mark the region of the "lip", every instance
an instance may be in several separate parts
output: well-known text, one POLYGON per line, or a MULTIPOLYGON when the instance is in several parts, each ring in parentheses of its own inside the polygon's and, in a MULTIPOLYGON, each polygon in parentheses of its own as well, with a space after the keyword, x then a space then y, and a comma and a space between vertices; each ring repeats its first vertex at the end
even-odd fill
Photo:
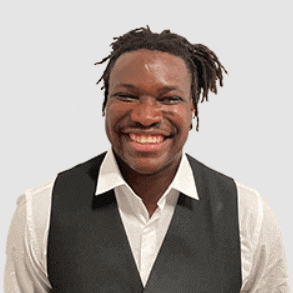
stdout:
POLYGON ((164 131, 145 130, 133 129, 128 129, 121 132, 124 134, 129 135, 131 133, 138 135, 151 136, 161 135, 165 137, 169 137, 172 135, 168 132, 164 131))

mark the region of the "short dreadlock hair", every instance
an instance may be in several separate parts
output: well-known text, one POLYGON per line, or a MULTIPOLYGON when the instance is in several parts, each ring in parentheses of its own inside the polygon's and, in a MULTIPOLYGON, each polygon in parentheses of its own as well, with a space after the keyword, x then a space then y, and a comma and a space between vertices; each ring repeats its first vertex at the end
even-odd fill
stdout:
POLYGON ((109 81, 111 71, 117 59, 124 53, 141 49, 155 50, 169 53, 182 58, 184 60, 188 67, 192 76, 191 91, 191 96, 195 111, 195 117, 197 117, 197 125, 196 129, 198 132, 199 126, 198 103, 201 97, 201 103, 205 100, 208 101, 208 96, 209 90, 217 95, 217 88, 216 81, 219 80, 220 86, 223 86, 223 70, 227 75, 227 72, 218 59, 214 52, 207 47, 201 44, 191 44, 188 40, 181 36, 170 32, 170 30, 163 30, 160 34, 154 33, 150 30, 149 25, 145 28, 138 28, 130 31, 122 36, 113 38, 115 41, 110 45, 112 48, 112 52, 100 62, 95 63, 95 65, 101 64, 109 59, 107 66, 97 84, 102 80, 105 82, 101 89, 105 89, 103 106, 102 110, 104 115, 108 97, 109 81))

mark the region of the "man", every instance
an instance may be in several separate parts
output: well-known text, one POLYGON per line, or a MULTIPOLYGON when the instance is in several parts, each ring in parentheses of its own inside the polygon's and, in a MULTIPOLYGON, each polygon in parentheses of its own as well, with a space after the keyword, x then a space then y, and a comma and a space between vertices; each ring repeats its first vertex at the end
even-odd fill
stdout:
POLYGON ((7 260, 5 274, 5 292, 239 292, 289 292, 288 271, 280 229, 274 216, 262 197, 254 190, 239 183, 228 177, 210 169, 182 151, 192 125, 192 118, 197 117, 198 130, 198 103, 200 98, 208 100, 208 91, 217 92, 216 80, 222 85, 222 74, 225 70, 214 53, 203 45, 192 45, 183 37, 164 31, 160 34, 153 34, 148 27, 131 31, 116 40, 112 45, 113 52, 99 63, 110 60, 103 75, 105 98, 103 106, 107 135, 112 147, 108 152, 64 172, 48 182, 26 192, 18 201, 18 206, 12 222, 7 244, 7 260))

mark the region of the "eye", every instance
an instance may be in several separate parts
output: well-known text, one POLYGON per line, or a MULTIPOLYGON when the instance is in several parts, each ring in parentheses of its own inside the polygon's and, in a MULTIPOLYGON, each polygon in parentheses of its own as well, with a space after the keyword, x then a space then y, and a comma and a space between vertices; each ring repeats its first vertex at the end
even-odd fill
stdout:
POLYGON ((113 95, 119 99, 117 100, 120 100, 126 102, 130 102, 137 99, 138 98, 130 94, 124 94, 116 93, 118 94, 113 95))
POLYGON ((167 96, 169 97, 164 97, 161 99, 159 100, 162 102, 166 104, 176 104, 180 102, 181 100, 182 102, 182 98, 174 96, 167 96))

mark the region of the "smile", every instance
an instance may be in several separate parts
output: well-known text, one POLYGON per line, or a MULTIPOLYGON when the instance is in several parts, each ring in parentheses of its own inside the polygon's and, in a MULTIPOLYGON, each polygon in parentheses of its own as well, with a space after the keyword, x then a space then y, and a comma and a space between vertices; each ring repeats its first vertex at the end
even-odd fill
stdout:
POLYGON ((163 142, 164 138, 164 136, 162 135, 143 135, 131 133, 130 132, 129 136, 131 140, 137 143, 146 145, 151 144, 159 144, 163 142))

